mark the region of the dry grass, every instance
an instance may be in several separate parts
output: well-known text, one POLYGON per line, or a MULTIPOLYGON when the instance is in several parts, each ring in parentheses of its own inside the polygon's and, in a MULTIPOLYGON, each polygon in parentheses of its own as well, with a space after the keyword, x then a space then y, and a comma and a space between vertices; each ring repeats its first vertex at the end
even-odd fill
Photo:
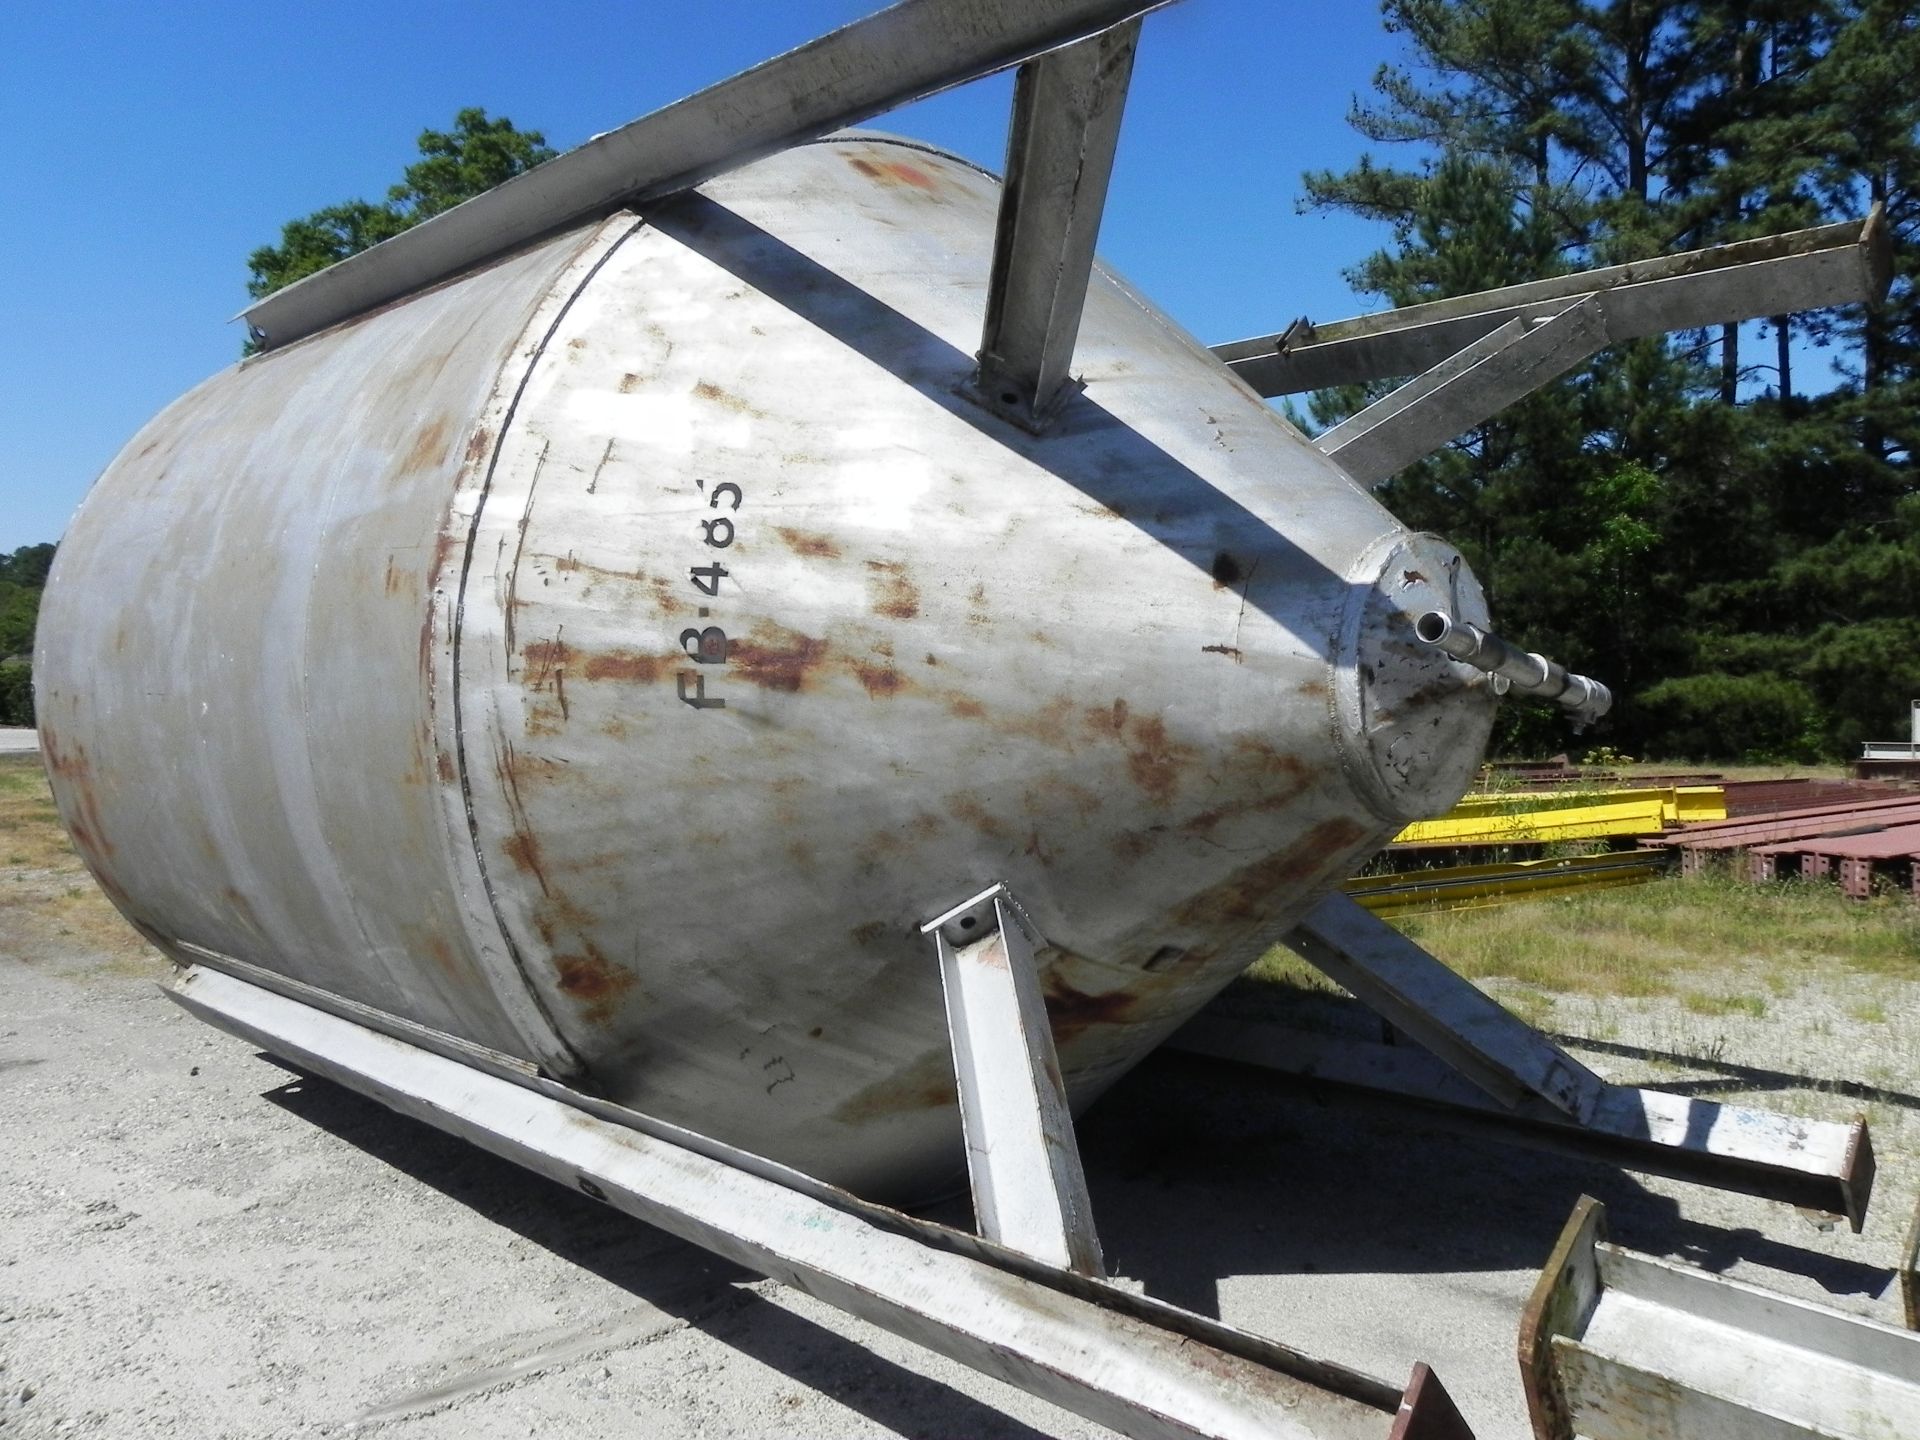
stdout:
POLYGON ((97 887, 63 831, 46 777, 36 756, 0 755, 0 956, 24 961, 48 952, 83 948, 104 955, 106 970, 148 972, 157 958, 97 887))

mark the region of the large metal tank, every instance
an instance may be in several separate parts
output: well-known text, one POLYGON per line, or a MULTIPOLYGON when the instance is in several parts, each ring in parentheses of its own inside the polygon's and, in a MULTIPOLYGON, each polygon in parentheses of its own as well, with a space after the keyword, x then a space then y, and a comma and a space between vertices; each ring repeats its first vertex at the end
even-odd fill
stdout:
POLYGON ((1095 272, 1076 357, 1084 388, 1041 437, 1002 422, 963 394, 982 320, 999 183, 955 158, 901 141, 846 135, 787 151, 661 204, 584 226, 402 303, 236 366, 188 394, 139 433, 98 482, 58 551, 35 656, 42 741, 64 820, 104 888, 156 946, 183 962, 225 955, 539 1065, 574 1084, 874 1195, 926 1191, 961 1168, 938 969, 918 924, 997 880, 1013 887, 1050 947, 1041 960, 1063 1067, 1076 1107, 1092 1101, 1408 819, 1444 811, 1466 787, 1492 721, 1487 677, 1414 640, 1412 618, 1431 608, 1484 624, 1481 592, 1452 549, 1406 530, 1194 341, 1105 269, 1095 272))

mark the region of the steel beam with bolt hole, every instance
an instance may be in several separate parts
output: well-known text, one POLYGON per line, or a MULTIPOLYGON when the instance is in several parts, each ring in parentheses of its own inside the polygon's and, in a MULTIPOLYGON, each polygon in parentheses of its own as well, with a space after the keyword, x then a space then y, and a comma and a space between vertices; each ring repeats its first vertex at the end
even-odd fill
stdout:
POLYGON ((1591 1117, 1584 1124, 1538 1099, 1504 1107, 1415 1044, 1387 1045, 1350 1037, 1308 1033, 1280 1024, 1204 1011, 1167 1042, 1168 1048, 1415 1103, 1435 1123, 1452 1130, 1783 1202, 1846 1219, 1858 1233, 1874 1186, 1875 1161, 1864 1118, 1845 1124, 1806 1119, 1650 1089, 1607 1084, 1591 1117))
POLYGON ((920 927, 933 941, 941 973, 976 1220, 982 1236, 1046 1263, 1097 1277, 1105 1270, 1065 1089, 1034 961, 1036 942, 1023 914, 1005 886, 999 884, 920 927))
POLYGON ((608 1205, 1123 1434, 1147 1440, 1277 1437, 1281 1440, 1470 1440, 1470 1432, 1431 1372, 1419 1365, 1406 1391, 1091 1277, 1035 1262, 989 1241, 864 1202, 801 1175, 789 1186, 716 1158, 726 1147, 693 1135, 700 1149, 659 1138, 675 1128, 604 1103, 570 1104, 557 1086, 481 1069, 211 968, 195 966, 174 982, 167 993, 197 1017, 318 1075, 603 1201, 608 1205))
POLYGON ((1003 69, 1133 19, 1172 0, 905 0, 585 143, 427 221, 255 302, 241 313, 266 348, 277 347, 422 289, 568 226, 686 189, 764 156, 1003 69))

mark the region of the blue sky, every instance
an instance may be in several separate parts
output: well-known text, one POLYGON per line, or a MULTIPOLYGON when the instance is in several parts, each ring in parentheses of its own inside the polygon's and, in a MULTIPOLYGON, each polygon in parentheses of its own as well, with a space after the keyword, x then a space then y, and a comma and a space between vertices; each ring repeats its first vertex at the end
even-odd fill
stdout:
MULTIPOLYGON (((379 198, 413 157, 416 136, 472 104, 544 132, 562 150, 880 6, 880 0, 779 0, 504 3, 337 0, 327 3, 22 4, 0 5, 0 128, 14 138, 0 164, 0 324, 0 551, 58 537, 90 481, 152 413, 237 356, 246 256, 290 218, 349 197, 379 198)), ((1147 20, 1101 244, 1102 254, 1205 340, 1274 330, 1298 314, 1333 319, 1362 308, 1338 272, 1380 242, 1380 228, 1348 218, 1295 214, 1301 171, 1351 163, 1363 144, 1343 120, 1350 102, 1397 47, 1366 0, 1188 0, 1147 20)), ((998 76, 872 122, 1001 167, 1010 80, 998 76)))

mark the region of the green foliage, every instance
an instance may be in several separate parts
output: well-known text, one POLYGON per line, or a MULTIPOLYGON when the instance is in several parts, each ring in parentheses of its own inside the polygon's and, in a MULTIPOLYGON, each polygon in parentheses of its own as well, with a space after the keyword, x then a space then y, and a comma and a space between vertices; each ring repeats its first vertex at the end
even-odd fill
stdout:
POLYGON ((54 544, 27 545, 8 554, 0 554, 0 726, 32 725, 33 719, 30 661, 41 594, 54 557, 54 544))
POLYGON ((552 158, 541 131, 519 131, 508 118, 489 119, 482 108, 467 108, 457 114, 452 131, 424 130, 417 141, 422 158, 406 168, 402 182, 391 187, 383 203, 352 199, 285 223, 279 245, 259 247, 248 258, 250 295, 257 299, 366 249, 552 158))
MULTIPOLYGON (((1412 152, 1412 164, 1363 155, 1350 170, 1306 175, 1307 206, 1346 210, 1389 223, 1392 243, 1348 269, 1355 288, 1398 305, 1858 215, 1879 202, 1896 240, 1895 284, 1888 305, 1770 321, 1771 355, 1742 354, 1738 326, 1618 346, 1382 484, 1381 500, 1409 523, 1453 538, 1484 580, 1503 632, 1608 682, 1618 700, 1600 740, 1654 756, 1814 758, 1847 754, 1859 739, 1894 730, 1920 682, 1920 514, 1914 468, 1920 416, 1920 140, 1920 18, 1890 0, 1383 0, 1387 25, 1407 38, 1414 63, 1383 68, 1351 119, 1367 140, 1412 152), (1797 334, 1834 348, 1847 383, 1812 399, 1793 392, 1788 338, 1797 334)), ((1501 750, 1546 753, 1573 745, 1564 720, 1537 708, 1506 706, 1494 741, 1501 750)), ((1320 391, 1305 402, 1316 425, 1336 423, 1390 386, 1320 391)))

